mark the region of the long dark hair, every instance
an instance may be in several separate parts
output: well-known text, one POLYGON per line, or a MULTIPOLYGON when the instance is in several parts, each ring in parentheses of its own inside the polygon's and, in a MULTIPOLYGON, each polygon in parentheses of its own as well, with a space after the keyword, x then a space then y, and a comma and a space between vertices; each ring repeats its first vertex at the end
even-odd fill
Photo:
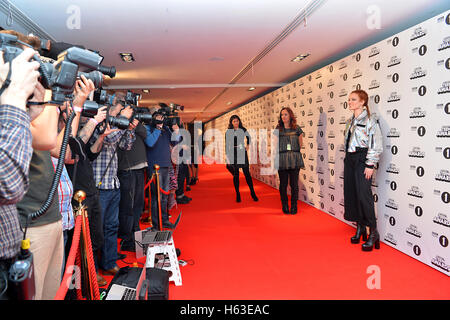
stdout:
POLYGON ((363 104, 366 108, 368 116, 370 117, 370 112, 369 108, 368 103, 369 98, 367 93, 363 90, 355 90, 350 93, 350 94, 354 94, 353 93, 358 95, 359 99, 364 101, 364 104, 363 104))
POLYGON ((238 115, 232 115, 229 120, 229 122, 228 129, 232 129, 234 128, 232 122, 234 119, 238 119, 239 123, 239 129, 240 127, 243 131, 247 131, 245 127, 243 127, 242 122, 238 115))
POLYGON ((290 128, 293 129, 295 128, 297 124, 296 117, 294 113, 291 108, 287 107, 283 107, 280 111, 278 124, 276 128, 279 129, 284 129, 284 122, 282 121, 281 114, 283 110, 285 110, 289 113, 290 119, 290 128))

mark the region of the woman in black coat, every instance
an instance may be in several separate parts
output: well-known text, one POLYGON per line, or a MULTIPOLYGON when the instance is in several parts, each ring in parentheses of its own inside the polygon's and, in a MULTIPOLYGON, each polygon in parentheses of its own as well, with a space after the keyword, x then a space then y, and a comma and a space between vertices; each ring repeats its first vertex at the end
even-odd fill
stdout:
POLYGON ((240 119, 237 115, 230 116, 228 129, 226 135, 226 153, 228 162, 227 163, 227 168, 233 176, 233 182, 236 193, 236 202, 241 202, 241 198, 239 190, 239 169, 242 168, 246 181, 250 189, 251 195, 254 201, 259 201, 255 193, 252 180, 249 169, 249 164, 247 151, 250 143, 250 137, 246 128, 244 128, 240 119))

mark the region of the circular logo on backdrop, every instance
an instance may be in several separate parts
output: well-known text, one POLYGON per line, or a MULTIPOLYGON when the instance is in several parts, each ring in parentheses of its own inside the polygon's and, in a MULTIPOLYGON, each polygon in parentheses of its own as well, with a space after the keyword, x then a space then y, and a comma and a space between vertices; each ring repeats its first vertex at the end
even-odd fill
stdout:
POLYGON ((426 131, 425 127, 421 126, 417 129, 417 131, 418 135, 422 137, 423 136, 425 135, 426 131))
POLYGON ((444 158, 449 159, 450 159, 450 147, 448 147, 444 149, 443 154, 444 158))
POLYGON ((418 168, 417 166, 416 173, 419 177, 423 177, 424 175, 424 168, 420 166, 418 168))
POLYGON ((394 146, 391 147, 391 152, 394 156, 395 155, 398 153, 398 147, 394 145, 394 146))
POLYGON ((421 56, 425 55, 427 51, 427 47, 426 45, 422 45, 421 47, 420 45, 419 51, 419 55, 421 56))
POLYGON ((377 105, 380 101, 380 96, 379 95, 375 95, 374 100, 374 101, 377 105))
POLYGON ((397 185, 395 181, 392 181, 390 184, 391 189, 394 191, 397 189, 397 185))
POLYGON ((332 98, 334 97, 334 94, 332 90, 329 94, 329 97, 332 98))
POLYGON ((345 81, 349 78, 348 77, 346 72, 343 76, 343 80, 345 81))
POLYGON ((445 203, 449 203, 450 201, 450 194, 447 192, 443 192, 441 196, 441 200, 445 203))
POLYGON ((380 63, 378 60, 374 65, 374 69, 377 70, 381 69, 380 68, 380 63))
POLYGON ((361 84, 357 84, 356 86, 356 90, 361 90, 361 84))
POLYGON ((450 25, 450 12, 446 17, 446 19, 445 20, 447 25, 450 25))
POLYGON ((330 73, 333 72, 334 69, 332 64, 329 68, 329 71, 330 73))
POLYGON ((447 114, 450 114, 450 103, 447 103, 444 108, 444 112, 447 114))
POLYGON ((396 109, 394 109, 391 114, 392 114, 393 119, 397 119, 399 115, 399 111, 396 109))
POLYGON ((321 81, 318 85, 319 89, 322 89, 322 84, 321 81))
POLYGON ((361 55, 359 52, 356 56, 356 60, 358 63, 361 59, 361 55))
POLYGON ((399 77, 398 73, 394 73, 392 77, 392 81, 395 83, 397 83, 399 79, 399 77))
POLYGON ((334 196, 332 193, 330 196, 331 201, 334 202, 335 197, 334 196))
POLYGON ((391 216, 389 219, 389 222, 391 226, 395 226, 396 222, 395 218, 391 216))
POLYGON ((445 65, 446 69, 450 69, 450 58, 448 58, 445 63, 445 65))
POLYGON ((377 194, 373 194, 373 198, 375 203, 379 202, 378 201, 378 195, 377 194))
POLYGON ((423 214, 423 210, 420 206, 416 206, 415 209, 415 214, 419 217, 421 217, 423 214))
POLYGON ((413 252, 418 256, 420 256, 421 252, 421 250, 419 246, 415 245, 413 248, 413 252))
POLYGON ((440 237, 439 238, 439 242, 442 247, 447 247, 449 245, 449 241, 448 238, 443 235, 440 237))
POLYGON ((334 176, 334 171, 335 173, 334 169, 331 169, 330 171, 330 175, 333 176, 334 176))
POLYGON ((394 37, 392 41, 392 44, 395 48, 399 43, 399 38, 398 37, 394 37))
POLYGON ((418 90, 418 94, 421 96, 424 96, 425 95, 427 90, 425 86, 420 86, 418 90))
POLYGON ((346 102, 343 103, 344 109, 347 109, 348 105, 348 103, 346 102))

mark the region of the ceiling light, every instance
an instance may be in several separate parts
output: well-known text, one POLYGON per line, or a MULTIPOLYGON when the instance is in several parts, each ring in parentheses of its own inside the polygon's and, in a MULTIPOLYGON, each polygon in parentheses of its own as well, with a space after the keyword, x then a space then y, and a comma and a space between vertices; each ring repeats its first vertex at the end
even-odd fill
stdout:
POLYGON ((291 58, 291 62, 297 62, 301 61, 310 55, 311 54, 300 54, 298 55, 292 59, 291 58))
POLYGON ((227 105, 231 105, 232 103, 230 100, 228 103, 227 101, 227 105))
POLYGON ((120 54, 122 60, 125 62, 131 62, 135 61, 134 57, 133 57, 132 53, 119 53, 119 56, 120 54))
POLYGON ((247 90, 250 91, 252 91, 256 89, 255 87, 251 87, 247 90))
POLYGON ((149 93, 149 89, 143 89, 143 91, 142 89, 143 93, 149 93))

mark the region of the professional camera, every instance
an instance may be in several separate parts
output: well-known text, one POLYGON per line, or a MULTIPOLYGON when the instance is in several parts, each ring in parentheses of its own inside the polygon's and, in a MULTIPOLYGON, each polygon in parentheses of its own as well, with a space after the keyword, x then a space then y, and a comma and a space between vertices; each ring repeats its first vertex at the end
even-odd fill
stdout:
POLYGON ((170 127, 176 124, 176 125, 180 126, 181 125, 181 121, 177 111, 182 111, 184 110, 184 106, 172 103, 170 103, 169 107, 167 104, 163 103, 159 103, 160 109, 156 112, 164 116, 163 124, 169 127, 170 127))
MULTIPOLYGON (((115 67, 105 67, 100 65, 104 58, 97 53, 76 47, 71 47, 58 55, 58 59, 55 65, 48 63, 43 63, 37 55, 33 56, 33 60, 40 62, 39 71, 41 75, 40 81, 45 89, 52 89, 52 101, 58 104, 62 104, 67 98, 72 96, 73 91, 80 67, 86 72, 95 70, 105 73, 111 77, 115 76, 115 67)), ((18 40, 17 36, 0 32, 0 49, 3 51, 5 63, 10 62, 19 55, 23 51, 20 45, 30 46, 18 40)), ((96 75, 92 77, 99 77, 98 73, 96 75)))

